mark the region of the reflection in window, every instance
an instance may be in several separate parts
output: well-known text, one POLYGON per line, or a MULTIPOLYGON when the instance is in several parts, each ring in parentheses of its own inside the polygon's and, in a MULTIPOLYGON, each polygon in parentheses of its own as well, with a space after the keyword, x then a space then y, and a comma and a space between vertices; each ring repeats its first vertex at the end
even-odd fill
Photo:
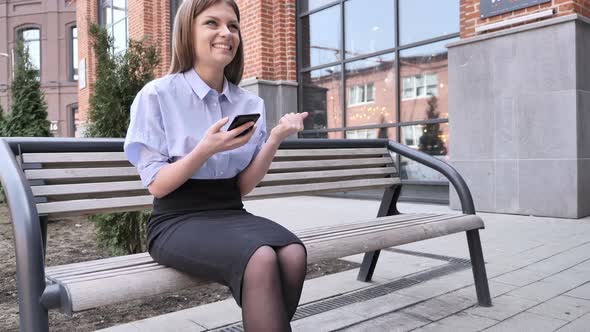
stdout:
POLYGON ((372 83, 362 85, 358 85, 349 87, 348 106, 352 106, 369 103, 374 101, 374 84, 372 83))
POLYGON ((369 6, 366 0, 352 0, 345 2, 345 37, 346 57, 349 58, 364 54, 372 53, 392 48, 395 46, 395 29, 394 1, 388 0, 372 0, 369 6))
POLYGON ((460 0, 399 0, 400 40, 401 45, 417 42, 424 40, 447 35, 459 32, 459 28, 460 0))
POLYGON ((347 130, 346 133, 346 137, 349 139, 374 139, 378 137, 378 129, 362 129, 358 130, 347 130))
POLYGON ((28 49, 29 58, 32 65, 38 72, 38 77, 41 67, 41 61, 40 38, 40 29, 36 28, 26 28, 19 31, 18 35, 22 38, 24 45, 25 49, 28 49))
POLYGON ((305 17, 302 21, 303 49, 302 63, 303 67, 311 67, 336 61, 341 60, 340 31, 340 14, 338 5, 305 17))
POLYGON ((402 85, 403 93, 402 98, 404 99, 421 98, 429 96, 437 96, 437 74, 426 74, 424 75, 418 75, 407 77, 402 78, 402 85))
POLYGON ((310 11, 323 6, 337 2, 339 2, 339 0, 304 0, 300 2, 300 8, 301 12, 305 12, 310 11))
POLYGON ((113 39, 114 52, 117 53, 124 51, 127 47, 128 36, 127 15, 127 0, 101 0, 102 4, 101 23, 107 30, 109 34, 113 39))
POLYGON ((70 50, 69 48, 70 54, 69 60, 70 66, 69 72, 70 74, 70 81, 78 81, 78 46, 77 31, 77 27, 70 27, 70 50))
POLYGON ((450 39, 400 51, 400 73, 401 121, 417 121, 438 118, 448 118, 448 51, 445 45, 456 39, 450 39))
MULTIPOLYGON (((431 123, 422 125, 406 126, 401 127, 402 143, 433 156, 438 159, 448 160, 448 148, 449 132, 448 123, 431 123)), ((446 181, 443 175, 432 169, 409 159, 401 157, 401 175, 403 179, 423 181, 446 181)))
MULTIPOLYGON (((395 53, 390 53, 374 57, 347 63, 345 66, 347 100, 345 112, 346 116, 346 126, 349 127, 371 125, 377 125, 396 122, 395 101, 395 53)), ((396 139, 396 132, 395 128, 383 128, 378 132, 378 137, 385 138, 396 139)))
MULTIPOLYGON (((343 119, 341 111, 341 66, 335 66, 304 73, 302 83, 303 95, 302 102, 303 109, 310 114, 304 121, 304 128, 311 130, 315 129, 336 128, 343 126, 343 119)), ((342 138, 342 132, 336 133, 329 133, 304 134, 303 137, 308 138, 342 138)))

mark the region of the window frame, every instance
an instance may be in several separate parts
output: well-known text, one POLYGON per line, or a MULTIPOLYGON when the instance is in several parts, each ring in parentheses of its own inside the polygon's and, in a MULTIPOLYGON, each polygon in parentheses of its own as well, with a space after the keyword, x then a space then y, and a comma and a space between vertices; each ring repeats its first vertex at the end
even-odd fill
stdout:
POLYGON ((115 54, 121 53, 126 51, 128 47, 129 37, 129 26, 128 21, 129 17, 128 4, 128 0, 124 0, 125 2, 125 17, 121 19, 116 22, 112 22, 107 25, 105 18, 103 15, 103 9, 110 8, 111 14, 114 9, 113 0, 97 0, 98 18, 98 22, 100 26, 106 29, 109 34, 113 39, 113 46, 111 51, 115 54), (125 22, 125 48, 118 50, 115 49, 115 40, 114 25, 123 21, 125 22))
MULTIPOLYGON (((66 30, 68 38, 67 44, 68 46, 68 81, 73 82, 77 82, 79 77, 79 68, 76 67, 80 65, 74 62, 74 52, 78 53, 78 48, 74 49, 74 40, 73 31, 78 28, 75 21, 66 25, 66 30)), ((78 40, 77 33, 76 34, 76 40, 78 40)))
POLYGON ((417 99, 429 98, 432 96, 438 96, 438 73, 422 73, 415 75, 401 77, 402 86, 401 87, 401 95, 402 101, 417 99), (405 87, 405 79, 411 79, 412 87, 408 88, 405 87), (436 83, 432 84, 428 84, 428 77, 434 77, 436 83), (423 84, 419 86, 415 83, 419 77, 422 77, 423 84), (434 86, 434 94, 428 92, 429 86, 434 86), (412 95, 406 96, 405 91, 408 90, 412 90, 412 95), (419 88, 424 88, 424 93, 419 95, 418 90, 419 88))
MULTIPOLYGON (((41 81, 41 74, 43 66, 43 62, 42 51, 43 47, 42 38, 42 30, 40 24, 31 23, 28 23, 15 27, 14 32, 14 38, 12 50, 12 66, 13 78, 14 76, 14 67, 16 64, 16 56, 15 52, 16 44, 19 38, 23 37, 23 42, 26 47, 26 41, 24 40, 23 33, 29 30, 39 30, 39 39, 34 41, 39 41, 39 68, 37 68, 37 78, 41 81)), ((30 52, 29 55, 30 58, 30 52)))
POLYGON ((348 101, 348 107, 353 107, 371 104, 375 102, 375 94, 374 81, 365 83, 350 85, 347 90, 347 96, 349 96, 348 101), (352 97, 351 99, 353 88, 360 89, 362 93, 361 101, 352 103, 352 97), (368 99, 368 89, 371 85, 371 100, 368 99))
MULTIPOLYGON (((395 76, 395 105, 396 119, 401 119, 401 109, 402 97, 400 70, 401 69, 400 56, 401 51, 435 43, 459 38, 459 31, 452 33, 401 45, 400 40, 400 0, 395 0, 394 13, 396 25, 395 34, 395 47, 375 52, 347 58, 344 57, 337 61, 309 67, 303 67, 303 44, 304 46, 302 21, 313 14, 335 6, 339 6, 340 18, 340 53, 344 55, 345 45, 345 31, 346 21, 344 3, 351 0, 335 0, 313 9, 305 12, 301 11, 303 0, 296 0, 296 17, 297 81, 302 83, 304 74, 326 68, 339 66, 343 69, 349 63, 391 53, 395 54, 394 72, 395 76)), ((414 124, 447 123, 448 118, 433 119, 405 122, 395 122, 391 123, 348 127, 346 123, 346 107, 342 106, 340 117, 342 117, 342 127, 321 129, 304 129, 303 134, 312 134, 332 132, 345 132, 351 130, 369 128, 385 128, 396 127, 396 140, 401 141, 401 126, 414 124)), ((340 75, 340 105, 348 105, 348 87, 346 83, 348 75, 343 71, 340 75)), ((303 84, 299 84, 298 93, 298 111, 303 113, 303 84)))

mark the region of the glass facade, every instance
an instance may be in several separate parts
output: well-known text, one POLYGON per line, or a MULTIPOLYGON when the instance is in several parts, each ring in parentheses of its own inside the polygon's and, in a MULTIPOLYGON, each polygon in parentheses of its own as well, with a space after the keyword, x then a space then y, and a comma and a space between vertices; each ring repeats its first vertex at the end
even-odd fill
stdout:
MULTIPOLYGON (((299 111, 311 112, 300 137, 349 138, 388 138, 440 158, 446 158, 448 151, 448 54, 445 45, 457 39, 459 34, 459 0, 350 0, 328 1, 299 0, 298 5, 298 41, 299 111)), ((442 177, 426 170, 410 161, 402 158, 397 160, 402 166, 401 172, 403 179, 421 181, 443 181, 442 177)))
POLYGON ((127 10, 127 0, 99 0, 101 12, 100 13, 100 22, 107 30, 109 34, 113 39, 114 52, 119 53, 127 49, 128 37, 127 10))

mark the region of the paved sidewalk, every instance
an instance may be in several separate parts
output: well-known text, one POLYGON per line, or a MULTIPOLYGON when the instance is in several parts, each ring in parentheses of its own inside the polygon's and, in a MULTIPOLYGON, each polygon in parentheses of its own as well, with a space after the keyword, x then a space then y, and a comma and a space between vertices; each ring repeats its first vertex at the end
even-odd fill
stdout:
MULTIPOLYGON (((493 302, 492 308, 477 307, 472 273, 467 261, 469 257, 466 238, 463 233, 402 246, 382 251, 373 281, 368 284, 356 281, 357 269, 306 281, 300 307, 292 326, 295 331, 520 331, 590 331, 590 218, 576 220, 500 214, 481 214, 487 229, 480 231, 493 302)), ((364 219, 375 216, 379 203, 375 201, 317 197, 299 197, 293 198, 246 202, 247 207, 251 212, 273 219, 292 230, 343 222, 334 217, 334 210, 347 217, 347 221, 364 219)), ((185 331, 228 330, 241 320, 239 309, 232 299, 222 301, 107 329, 102 331, 185 331)), ((447 206, 401 203, 398 208, 403 212, 450 212, 447 206)), ((358 262, 363 258, 360 254, 345 259, 358 262)))

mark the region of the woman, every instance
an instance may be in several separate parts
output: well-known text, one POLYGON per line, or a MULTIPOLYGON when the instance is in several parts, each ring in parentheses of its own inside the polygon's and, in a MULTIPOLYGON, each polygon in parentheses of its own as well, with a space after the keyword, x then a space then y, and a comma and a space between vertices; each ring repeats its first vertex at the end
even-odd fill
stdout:
POLYGON ((308 113, 284 115, 267 137, 262 99, 238 87, 242 75, 244 59, 238 6, 231 0, 189 0, 183 2, 176 16, 173 35, 173 58, 169 74, 146 85, 137 95, 131 108, 131 120, 124 147, 127 158, 137 167, 142 182, 154 197, 153 213, 148 223, 148 250, 155 261, 200 278, 215 281, 229 286, 236 301, 242 308, 244 328, 248 331, 288 331, 299 300, 306 271, 306 251, 300 240, 288 230, 270 220, 252 215, 243 209, 241 197, 252 191, 266 173, 281 141, 303 129, 303 120, 308 113), (250 122, 228 131, 228 121, 238 114, 261 113, 258 125, 250 122))

